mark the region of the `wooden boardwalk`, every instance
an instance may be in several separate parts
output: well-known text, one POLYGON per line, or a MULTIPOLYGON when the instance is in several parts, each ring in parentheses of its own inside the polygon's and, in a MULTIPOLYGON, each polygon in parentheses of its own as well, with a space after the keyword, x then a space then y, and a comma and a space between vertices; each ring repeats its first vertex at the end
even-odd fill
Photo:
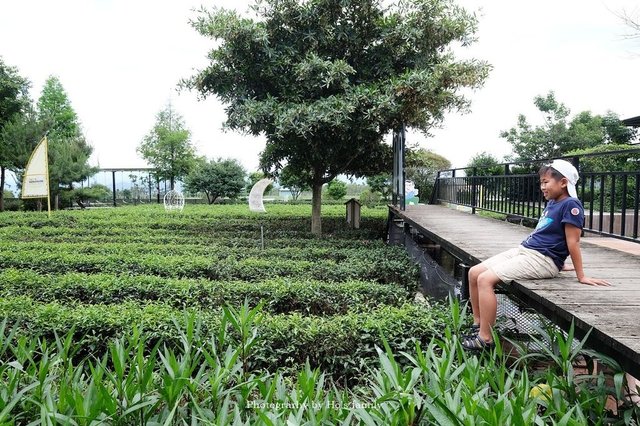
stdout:
MULTIPOLYGON (((632 375, 640 378, 640 256, 588 243, 583 240, 581 244, 586 275, 606 279, 612 283, 612 287, 592 287, 578 282, 573 271, 562 272, 558 278, 543 280, 522 280, 511 284, 509 288, 518 298, 556 322, 565 329, 574 320, 578 336, 593 328, 588 342, 589 346, 614 358, 632 375)), ((522 226, 467 213, 436 205, 408 206, 405 212, 394 210, 396 215, 446 250, 471 266, 502 251, 518 246, 532 230, 522 226)))

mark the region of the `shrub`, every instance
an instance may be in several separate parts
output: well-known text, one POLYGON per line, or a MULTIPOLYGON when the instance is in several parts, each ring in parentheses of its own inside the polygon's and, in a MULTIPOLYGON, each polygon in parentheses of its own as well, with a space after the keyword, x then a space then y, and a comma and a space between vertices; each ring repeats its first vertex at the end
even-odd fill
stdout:
POLYGON ((364 205, 369 208, 374 208, 380 203, 381 197, 377 192, 373 192, 369 190, 366 190, 361 193, 360 198, 360 202, 364 205))

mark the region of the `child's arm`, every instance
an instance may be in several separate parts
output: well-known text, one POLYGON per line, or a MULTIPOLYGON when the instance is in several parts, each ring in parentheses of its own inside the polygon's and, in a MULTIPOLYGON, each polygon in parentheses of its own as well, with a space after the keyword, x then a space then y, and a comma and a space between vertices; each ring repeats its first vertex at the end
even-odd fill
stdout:
POLYGON ((579 241, 580 242, 581 229, 573 225, 566 223, 565 226, 565 234, 568 248, 576 274, 577 278, 580 283, 597 286, 610 286, 611 284, 606 280, 587 277, 584 274, 582 262, 582 258, 579 241))

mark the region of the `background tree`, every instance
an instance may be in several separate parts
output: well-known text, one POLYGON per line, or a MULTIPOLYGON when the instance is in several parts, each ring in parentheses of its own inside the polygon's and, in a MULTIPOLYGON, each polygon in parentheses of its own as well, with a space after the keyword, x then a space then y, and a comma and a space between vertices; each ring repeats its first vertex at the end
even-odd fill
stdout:
POLYGON ((504 167, 500 165, 500 161, 493 155, 484 151, 473 156, 469 161, 466 167, 469 168, 476 168, 476 176, 491 176, 500 175, 504 174, 504 167))
MULTIPOLYGON (((388 200, 391 195, 393 190, 392 183, 392 175, 388 173, 384 173, 373 176, 367 177, 366 182, 369 187, 371 192, 379 194, 384 200, 388 200)), ((375 198, 374 196, 369 198, 375 198)))
POLYGON ((336 200, 341 200, 347 193, 347 185, 346 183, 336 179, 335 179, 328 183, 327 188, 327 194, 331 199, 336 200))
POLYGON ((309 178, 304 171, 295 172, 290 166, 285 166, 282 170, 279 177, 279 182, 282 187, 288 188, 291 194, 293 200, 297 200, 303 191, 307 191, 311 188, 308 185, 309 178))
POLYGON ((544 121, 543 125, 532 127, 524 115, 519 115, 517 125, 509 130, 501 132, 500 136, 506 139, 512 146, 514 154, 512 159, 521 161, 551 158, 562 156, 571 151, 588 149, 605 144, 628 144, 635 136, 635 129, 624 126, 617 115, 610 111, 604 116, 594 115, 589 111, 583 111, 569 121, 570 110, 563 104, 557 101, 552 90, 545 97, 537 96, 534 100, 534 104, 543 115, 544 121))
POLYGON ((0 56, 0 211, 4 211, 4 193, 6 174, 6 170, 13 170, 23 165, 25 148, 23 139, 13 139, 18 136, 17 125, 24 120, 23 116, 31 104, 28 95, 30 84, 28 80, 20 76, 17 69, 6 64, 0 56))
POLYGON ((213 203, 220 197, 236 198, 245 186, 245 180, 246 172, 237 160, 233 159, 220 159, 201 162, 188 174, 185 180, 185 187, 188 191, 193 193, 200 192, 205 193, 209 204, 213 203))
POLYGON ((371 189, 367 189, 362 191, 359 197, 359 200, 361 204, 369 208, 375 208, 379 204, 381 199, 381 195, 377 192, 371 190, 371 189))
POLYGON ((285 164, 308 174, 307 183, 312 189, 312 233, 321 234, 321 188, 340 174, 351 176, 373 175, 390 168, 390 148, 383 143, 384 136, 403 125, 424 131, 443 119, 444 111, 468 107, 459 88, 480 86, 488 74, 488 65, 476 60, 457 61, 450 47, 453 43, 469 45, 476 27, 476 18, 449 0, 406 0, 387 5, 380 0, 331 0, 297 1, 263 0, 253 7, 257 20, 241 17, 237 12, 220 9, 203 13, 193 24, 198 32, 215 40, 215 47, 209 54, 211 62, 207 68, 184 83, 187 87, 195 88, 204 96, 215 95, 227 105, 227 128, 266 135, 266 146, 261 155, 261 168, 276 176, 285 164))
POLYGON ((73 203, 75 202, 81 209, 85 209, 88 203, 94 201, 101 201, 110 198, 112 191, 107 186, 99 184, 95 184, 90 187, 84 188, 77 188, 72 191, 63 194, 64 200, 73 203))
POLYGON ((157 169, 157 176, 162 180, 170 180, 170 189, 174 190, 176 180, 181 180, 195 167, 197 158, 195 149, 190 140, 190 131, 186 128, 183 118, 175 112, 170 103, 156 115, 156 122, 153 128, 143 139, 137 149, 138 153, 153 167, 157 169))
POLYGON ((421 202, 427 202, 430 200, 438 170, 447 169, 451 167, 451 162, 444 157, 429 150, 422 148, 412 149, 407 151, 406 158, 405 176, 407 180, 412 180, 419 192, 418 196, 421 202))
POLYGON ((623 10, 615 15, 621 19, 624 24, 631 29, 631 32, 625 35, 625 38, 630 39, 640 39, 640 17, 636 13, 635 17, 632 13, 623 10))
POLYGON ((48 133, 49 149, 49 169, 51 194, 55 201, 54 206, 59 207, 57 202, 60 192, 60 186, 65 185, 69 191, 73 190, 73 183, 82 181, 96 172, 97 168, 90 166, 88 161, 93 149, 87 142, 83 134, 79 120, 61 83, 57 77, 51 76, 46 80, 37 104, 38 110, 38 121, 44 131, 48 133))

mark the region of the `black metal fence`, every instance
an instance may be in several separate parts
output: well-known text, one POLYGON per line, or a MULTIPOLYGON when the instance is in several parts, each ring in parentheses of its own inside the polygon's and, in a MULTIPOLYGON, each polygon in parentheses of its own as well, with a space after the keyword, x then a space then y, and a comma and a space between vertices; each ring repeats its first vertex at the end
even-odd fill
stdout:
MULTIPOLYGON (((509 220, 518 221, 526 225, 532 225, 536 223, 546 203, 541 192, 537 170, 551 159, 529 162, 504 163, 498 166, 451 169, 438 172, 431 203, 445 203, 467 207, 473 215, 478 211, 493 212, 504 216, 509 220)), ((585 208, 585 231, 637 242, 639 225, 638 216, 640 197, 640 148, 564 158, 573 163, 579 171, 580 177, 577 187, 578 196, 585 208)))

